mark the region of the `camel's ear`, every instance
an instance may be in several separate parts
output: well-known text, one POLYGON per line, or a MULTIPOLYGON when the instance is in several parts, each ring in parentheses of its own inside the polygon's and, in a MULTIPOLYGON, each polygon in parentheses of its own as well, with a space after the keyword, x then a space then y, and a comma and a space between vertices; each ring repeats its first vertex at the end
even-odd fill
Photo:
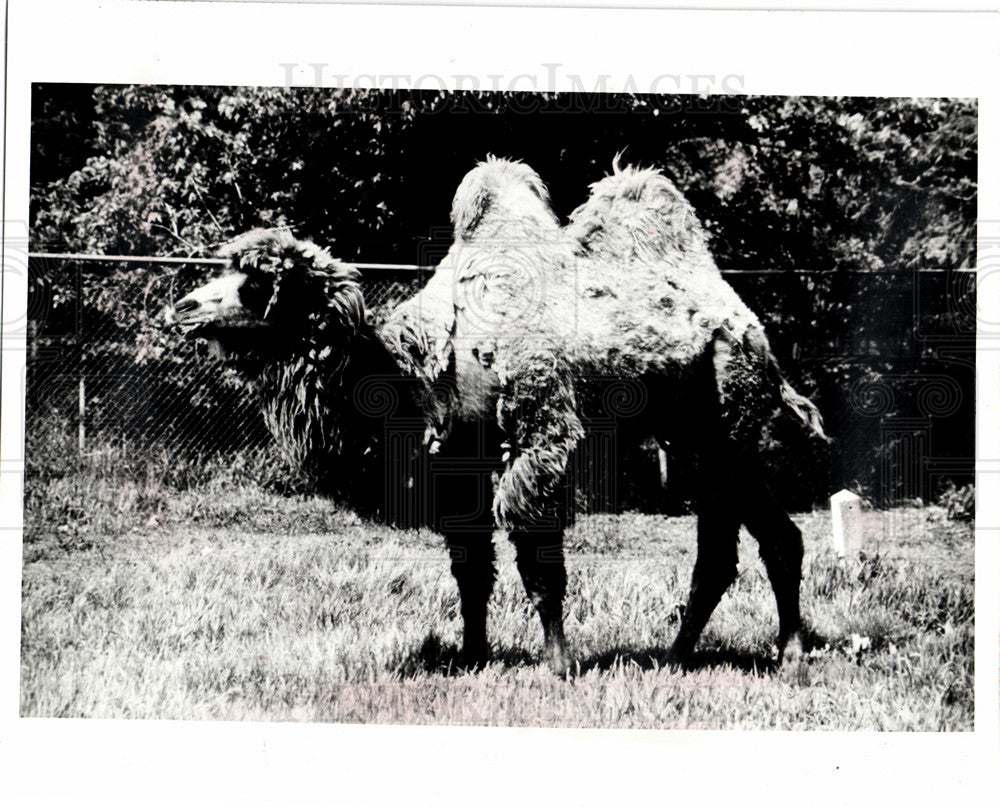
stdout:
POLYGON ((239 274, 245 275, 239 289, 240 301, 244 309, 253 316, 265 318, 270 302, 273 297, 274 285, 274 277, 269 273, 260 271, 255 268, 244 272, 240 270, 239 274))

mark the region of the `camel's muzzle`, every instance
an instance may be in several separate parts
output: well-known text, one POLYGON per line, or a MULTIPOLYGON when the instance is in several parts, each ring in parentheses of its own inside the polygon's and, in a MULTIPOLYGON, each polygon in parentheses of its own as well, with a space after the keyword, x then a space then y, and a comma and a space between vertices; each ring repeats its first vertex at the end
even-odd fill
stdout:
POLYGON ((240 296, 240 289, 246 278, 245 274, 233 273, 212 281, 186 295, 165 312, 164 318, 167 325, 179 327, 187 333, 201 327, 230 322, 246 318, 248 314, 243 305, 240 296))
POLYGON ((200 303, 190 298, 184 298, 176 304, 172 310, 175 315, 180 315, 195 310, 200 307, 200 303))
POLYGON ((180 301, 174 306, 168 306, 163 310, 162 317, 162 321, 166 326, 179 329, 186 333, 197 327, 198 323, 189 321, 200 305, 197 301, 185 298, 180 301))

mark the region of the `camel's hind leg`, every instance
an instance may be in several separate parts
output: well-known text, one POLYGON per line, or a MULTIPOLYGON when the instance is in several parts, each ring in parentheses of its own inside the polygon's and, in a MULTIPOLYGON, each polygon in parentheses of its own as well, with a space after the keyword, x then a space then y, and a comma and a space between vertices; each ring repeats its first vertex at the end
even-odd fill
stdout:
POLYGON ((803 545, 801 533, 764 483, 759 472, 746 476, 742 514, 743 522, 759 544, 759 553, 765 565, 776 599, 779 620, 778 657, 780 662, 790 641, 795 637, 795 646, 799 647, 798 633, 801 627, 800 606, 800 591, 803 545))
MULTIPOLYGON (((738 555, 739 513, 720 495, 707 495, 703 494, 699 500, 697 533, 698 547, 690 593, 678 634, 671 647, 668 658, 672 663, 681 663, 689 657, 712 613, 726 590, 737 577, 738 555)), ((717 485, 730 489, 722 480, 717 480, 717 485)))
POLYGON ((563 628, 563 602, 567 584, 563 547, 563 532, 561 527, 519 527, 511 530, 509 537, 516 547, 516 561, 529 599, 538 613, 542 624, 544 640, 543 661, 558 675, 562 675, 568 670, 570 663, 563 628))

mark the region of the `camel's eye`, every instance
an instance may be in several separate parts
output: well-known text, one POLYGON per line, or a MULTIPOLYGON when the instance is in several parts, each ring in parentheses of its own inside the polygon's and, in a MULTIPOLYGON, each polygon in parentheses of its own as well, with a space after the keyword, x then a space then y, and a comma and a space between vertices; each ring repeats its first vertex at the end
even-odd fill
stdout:
POLYGON ((256 272, 248 276, 240 287, 239 292, 240 301, 244 308, 257 315, 262 316, 273 293, 273 283, 270 276, 262 272, 256 272))

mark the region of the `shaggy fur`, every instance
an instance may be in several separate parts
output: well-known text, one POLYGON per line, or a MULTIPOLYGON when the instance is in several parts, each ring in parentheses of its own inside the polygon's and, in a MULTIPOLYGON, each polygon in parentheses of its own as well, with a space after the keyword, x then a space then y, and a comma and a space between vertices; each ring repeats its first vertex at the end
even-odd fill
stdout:
POLYGON ((369 324, 357 273, 309 241, 297 240, 285 229, 251 231, 231 241, 219 253, 233 261, 229 274, 177 302, 173 319, 220 346, 223 353, 237 357, 239 366, 255 379, 265 419, 287 463, 324 490, 352 504, 359 512, 401 524, 413 524, 414 482, 423 435, 424 409, 433 399, 412 367, 406 373, 369 324), (400 424, 395 437, 407 449, 390 452, 386 417, 390 415, 400 424), (227 284, 233 285, 237 293, 216 304, 227 284), (410 440, 401 439, 406 428, 413 433, 410 440))
MULTIPOLYGON (((257 231, 237 239, 225 251, 234 261, 229 287, 195 292, 177 304, 177 320, 239 352, 267 344, 262 382, 267 420, 292 461, 335 478, 334 488, 356 502, 377 489, 386 501, 405 501, 410 523, 426 523, 444 533, 462 600, 465 659, 472 665, 487 658, 486 608, 495 577, 491 533, 496 524, 509 529, 528 596, 542 618, 546 662, 559 673, 570 664, 562 628, 562 602, 566 587, 561 531, 572 517, 574 474, 592 434, 612 435, 619 447, 653 436, 679 458, 696 454, 695 472, 701 481, 697 560, 690 599, 672 654, 686 656, 736 571, 736 538, 741 522, 757 537, 778 600, 780 649, 799 629, 798 594, 802 548, 798 531, 763 486, 756 456, 763 424, 781 407, 823 436, 818 411, 782 378, 760 323, 719 274, 691 206, 664 176, 654 170, 620 169, 592 186, 590 199, 560 228, 543 181, 527 165, 490 157, 466 175, 456 193, 451 216, 456 235, 451 249, 423 290, 393 311, 377 332, 370 326, 354 273, 314 245, 283 233, 257 231)), ((390 520, 405 522, 384 505, 369 509, 390 520)))
POLYGON ((484 162, 464 179, 455 205, 473 198, 479 207, 456 211, 456 220, 478 221, 486 235, 465 231, 465 259, 457 269, 449 267, 456 288, 477 287, 485 289, 465 319, 459 314, 451 344, 466 346, 484 368, 495 372, 501 384, 499 412, 505 432, 514 435, 517 451, 498 489, 494 508, 500 524, 529 523, 544 512, 551 479, 560 477, 583 431, 577 387, 608 379, 632 379, 644 386, 678 386, 704 357, 711 356, 722 420, 741 444, 758 440, 762 424, 782 404, 822 436, 821 422, 814 406, 784 382, 757 318, 724 280, 708 252, 703 233, 689 204, 663 175, 655 171, 626 168, 593 185, 590 200, 574 212, 568 227, 560 231, 547 207, 547 193, 536 193, 537 177, 522 178, 532 192, 515 187, 509 200, 495 190, 512 176, 509 163, 484 162), (503 229, 493 216, 518 222, 515 239, 499 240, 493 235, 503 229), (531 307, 525 307, 525 273, 511 268, 528 267, 528 285, 543 290, 531 307))

